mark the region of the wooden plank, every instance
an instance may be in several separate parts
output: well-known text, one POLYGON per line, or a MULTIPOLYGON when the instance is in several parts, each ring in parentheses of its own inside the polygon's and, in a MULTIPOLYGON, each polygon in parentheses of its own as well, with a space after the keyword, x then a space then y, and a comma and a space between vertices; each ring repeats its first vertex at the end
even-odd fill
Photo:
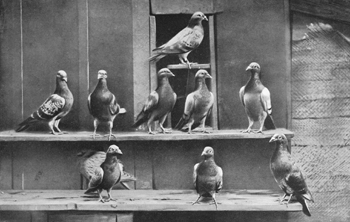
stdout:
MULTIPOLYGON (((53 93, 56 86, 56 74, 58 70, 65 70, 68 75, 68 84, 73 95, 78 95, 78 87, 73 87, 79 85, 78 75, 74 74, 79 72, 78 55, 77 45, 78 39, 78 28, 77 5, 75 1, 67 2, 63 0, 53 1, 40 0, 36 1, 23 1, 23 74, 23 96, 24 118, 26 118, 42 104, 47 97, 53 93)), ((65 128, 74 129, 78 126, 79 113, 77 111, 77 103, 74 103, 71 113, 66 116, 60 123, 61 129, 65 130, 65 128)), ((47 129, 46 123, 41 126, 36 127, 32 129, 47 129)))
MULTIPOLYGON (((134 88, 131 86, 135 86, 133 74, 137 71, 134 68, 134 62, 139 60, 134 58, 133 47, 139 48, 133 42, 134 35, 133 30, 133 7, 131 1, 123 1, 108 0, 104 1, 89 1, 88 23, 89 29, 89 91, 92 92, 97 83, 97 72, 102 69, 107 71, 108 77, 107 82, 109 90, 114 93, 120 106, 126 109, 128 113, 116 117, 114 121, 114 130, 119 131, 128 129, 133 121, 133 112, 134 108, 133 101, 134 88)), ((87 120, 89 128, 93 130, 93 119, 91 116, 87 120)), ((108 129, 102 124, 99 130, 103 131, 108 129)), ((86 102, 87 95, 83 98, 86 102)))
POLYGON ((117 220, 115 221, 120 222, 133 222, 134 218, 134 214, 132 213, 118 213, 117 216, 117 220))
POLYGON ((22 69, 21 57, 22 53, 21 40, 21 1, 17 0, 18 1, 1 1, 0 6, 1 16, 0 21, 1 25, 0 32, 0 71, 1 75, 0 88, 0 106, 2 107, 0 110, 0 130, 12 129, 17 125, 22 118, 22 69))
POLYGON ((0 189, 12 189, 12 174, 13 176, 12 168, 13 164, 12 161, 13 151, 11 151, 14 147, 12 144, 8 143, 1 142, 0 145, 0 189))
POLYGON ((115 213, 103 212, 83 212, 79 213, 75 212, 55 212, 49 214, 49 218, 48 222, 93 222, 97 221, 106 222, 116 222, 116 218, 117 218, 115 213))
POLYGON ((30 212, 1 212, 0 210, 0 222, 32 222, 30 212))
MULTIPOLYGON (((183 64, 179 63, 181 64, 173 64, 167 65, 167 68, 170 69, 183 69, 188 70, 189 68, 187 64, 183 64)), ((200 64, 194 63, 192 64, 191 65, 191 69, 209 69, 211 68, 211 64, 200 64)))
POLYGON ((31 222, 48 222, 48 213, 46 212, 38 211, 29 212, 31 213, 31 222))
POLYGON ((286 73, 288 73, 285 78, 286 78, 286 101, 287 99, 286 106, 286 114, 285 118, 287 119, 286 124, 286 128, 287 128, 291 129, 292 125, 292 99, 291 95, 292 83, 292 79, 291 75, 292 71, 292 52, 291 48, 292 36, 291 18, 290 11, 290 1, 284 1, 284 14, 285 28, 286 26, 285 33, 285 38, 286 42, 291 44, 285 44, 286 58, 286 73))
POLYGON ((298 12, 308 14, 315 16, 334 20, 347 23, 350 23, 350 3, 347 1, 333 1, 311 0, 291 0, 290 3, 290 9, 295 12, 298 12))
POLYGON ((194 0, 190 1, 186 0, 152 0, 150 1, 151 5, 151 13, 154 14, 158 15, 163 14, 191 14, 197 11, 202 11, 203 13, 207 13, 212 14, 222 12, 224 8, 223 5, 223 1, 221 0, 194 0))
POLYGON ((213 93, 215 101, 211 112, 211 125, 214 130, 218 130, 218 108, 217 104, 218 104, 217 83, 216 61, 216 53, 215 36, 216 38, 215 31, 215 16, 211 16, 207 19, 209 19, 209 29, 210 59, 210 64, 211 70, 210 68, 210 73, 212 77, 210 85, 211 87, 211 92, 213 93))
MULTIPOLYGON (((161 134, 151 135, 146 132, 117 132, 115 141, 165 141, 188 140, 209 140, 214 139, 218 140, 223 139, 263 139, 270 138, 276 133, 284 133, 288 137, 293 137, 294 133, 288 130, 282 128, 278 128, 275 130, 270 130, 266 131, 262 134, 252 133, 242 133, 241 130, 215 130, 208 134, 195 131, 192 135, 185 132, 175 131, 171 134, 161 134)), ((0 141, 72 141, 70 142, 79 141, 107 141, 107 138, 99 138, 93 139, 91 136, 91 132, 82 131, 80 132, 69 132, 68 134, 60 135, 52 135, 43 133, 39 133, 25 132, 17 133, 13 131, 4 131, 0 133, 0 141)))
POLYGON ((16 143, 15 147, 16 151, 13 157, 13 188, 16 189, 63 189, 80 189, 80 181, 78 169, 76 167, 76 155, 79 151, 79 146, 88 147, 87 143, 82 143, 78 144, 73 142, 70 147, 66 142, 28 142, 22 143, 16 143), (46 147, 43 151, 42 147, 46 147))
MULTIPOLYGON (((192 203, 197 197, 195 190, 139 190, 125 191, 113 190, 111 195, 118 199, 112 202, 102 203, 97 201, 98 197, 86 195, 80 190, 33 190, 22 192, 12 190, 5 192, 0 200, 0 211, 58 211, 62 210, 81 211, 106 211, 123 212, 127 211, 131 212, 140 211, 216 211, 215 206, 208 203, 212 200, 204 199, 200 204, 192 205, 192 203)), ((246 212, 250 211, 281 212, 286 212, 301 211, 301 205, 297 202, 292 202, 287 206, 279 203, 278 199, 281 194, 265 190, 225 190, 218 193, 216 196, 218 203, 218 210, 223 211, 242 211, 246 212)))
POLYGON ((89 119, 89 112, 87 108, 87 96, 89 93, 89 41, 88 37, 89 33, 88 23, 89 25, 88 16, 88 0, 77 0, 78 14, 78 27, 79 39, 78 43, 79 55, 79 86, 78 84, 79 92, 79 100, 75 100, 78 104, 79 110, 79 128, 86 130, 91 123, 85 120, 89 119))

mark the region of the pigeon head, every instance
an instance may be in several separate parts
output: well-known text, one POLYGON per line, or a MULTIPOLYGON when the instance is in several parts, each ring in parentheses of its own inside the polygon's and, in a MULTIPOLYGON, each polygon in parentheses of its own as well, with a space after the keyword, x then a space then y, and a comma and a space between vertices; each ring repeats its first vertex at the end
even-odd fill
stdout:
POLYGON ((212 147, 206 146, 208 147, 205 147, 201 155, 202 156, 206 157, 210 157, 214 156, 214 151, 212 147))
POLYGON ((106 79, 107 77, 107 72, 104 70, 99 70, 98 73, 98 79, 103 79, 101 78, 106 79))
POLYGON ((171 77, 176 76, 167 68, 163 68, 159 70, 158 73, 158 77, 171 77))
POLYGON ((107 154, 121 154, 121 155, 123 154, 121 150, 120 150, 118 146, 114 145, 111 145, 107 150, 107 154))
POLYGON ((269 142, 271 143, 273 142, 277 142, 279 144, 287 144, 288 142, 288 141, 285 135, 283 134, 276 134, 273 136, 272 137, 269 142))
POLYGON ((248 67, 247 66, 246 71, 251 71, 260 72, 260 65, 258 63, 254 62, 250 63, 248 67))
POLYGON ((57 73, 56 77, 66 82, 67 82, 67 73, 63 70, 59 70, 57 73))
POLYGON ((204 20, 208 21, 207 17, 204 15, 204 13, 197 11, 199 12, 195 12, 191 17, 191 20, 197 20, 201 21, 204 20))
POLYGON ((195 76, 195 78, 208 78, 212 79, 212 76, 205 70, 201 69, 198 71, 197 72, 195 76))

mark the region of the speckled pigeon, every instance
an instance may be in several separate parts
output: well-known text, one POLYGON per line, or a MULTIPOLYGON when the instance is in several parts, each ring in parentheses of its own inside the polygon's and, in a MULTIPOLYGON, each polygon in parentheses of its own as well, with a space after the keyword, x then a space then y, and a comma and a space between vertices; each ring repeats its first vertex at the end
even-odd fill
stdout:
POLYGON ((222 189, 223 181, 223 171, 221 167, 217 166, 214 160, 214 151, 212 147, 206 146, 201 154, 205 159, 199 163, 195 164, 194 169, 193 176, 193 180, 195 188, 199 196, 195 202, 191 205, 198 203, 201 197, 212 197, 217 210, 217 203, 215 197, 215 193, 218 193, 222 189))
POLYGON ((120 182, 122 169, 120 164, 118 164, 118 160, 117 155, 122 155, 122 153, 118 146, 112 145, 108 148, 105 161, 101 165, 101 166, 96 168, 94 174, 90 178, 88 188, 85 193, 86 194, 97 191, 99 195, 99 201, 104 202, 114 200, 111 195, 111 191, 114 185, 120 182), (108 198, 104 200, 101 194, 102 190, 107 190, 108 198))
POLYGON ((273 175, 279 187, 283 190, 285 194, 280 200, 281 202, 285 200, 284 198, 288 195, 289 197, 286 204, 288 204, 292 196, 295 196, 298 202, 302 204, 304 215, 311 216, 306 200, 314 202, 313 198, 309 190, 303 177, 302 173, 298 167, 292 159, 291 155, 288 150, 288 142, 286 136, 283 134, 276 134, 270 139, 270 143, 276 142, 276 147, 270 161, 270 168, 273 175))
MULTIPOLYGON (((78 158, 78 167, 81 174, 88 180, 94 175, 96 168, 100 167, 103 162, 105 161, 106 157, 106 153, 102 151, 88 150, 80 152, 77 154, 78 158)), ((127 189, 131 189, 130 188, 127 183, 128 182, 136 181, 135 177, 129 173, 125 171, 124 165, 120 159, 118 159, 118 163, 123 170, 121 175, 120 184, 127 189)))
POLYGON ((39 121, 47 121, 52 133, 54 135, 63 133, 58 126, 61 119, 69 113, 73 105, 74 100, 71 92, 68 87, 67 82, 67 74, 64 70, 59 70, 56 76, 56 88, 53 94, 47 98, 41 106, 25 120, 21 123, 20 123, 18 127, 15 131, 20 132, 25 130, 31 126, 39 121))
POLYGON ((135 124, 132 126, 136 128, 147 121, 148 130, 150 134, 156 134, 151 130, 151 126, 153 122, 159 120, 159 124, 161 129, 163 133, 167 133, 172 131, 164 130, 163 124, 165 120, 168 115, 172 110, 176 102, 177 95, 174 92, 169 82, 169 77, 175 76, 169 69, 165 68, 158 71, 158 85, 157 89, 150 94, 141 111, 138 115, 135 124))
POLYGON ((250 71, 251 76, 246 85, 241 88, 239 92, 240 99, 245 109, 248 118, 249 124, 248 128, 242 132, 251 133, 254 122, 259 122, 260 126, 258 133, 262 133, 264 125, 266 129, 276 129, 274 122, 271 115, 272 113, 272 108, 271 104, 270 93, 268 89, 261 83, 260 78, 261 77, 260 72, 260 66, 257 62, 252 62, 246 69, 246 71, 250 71))
POLYGON ((127 112, 124 108, 120 108, 119 104, 117 102, 115 95, 108 90, 107 83, 107 72, 104 70, 99 70, 98 73, 98 82, 94 90, 88 97, 88 106, 90 113, 94 118, 94 129, 93 138, 95 138, 98 125, 102 122, 104 123, 108 123, 109 128, 109 132, 108 139, 111 140, 112 135, 113 122, 115 118, 118 114, 123 114, 127 112))
POLYGON ((160 46, 153 50, 154 54, 150 59, 150 61, 157 61, 169 54, 177 54, 179 58, 181 63, 191 65, 187 58, 188 54, 195 49, 200 45, 202 41, 204 36, 204 32, 202 24, 202 20, 208 21, 207 17, 201 12, 195 12, 192 16, 187 26, 166 43, 160 46))
POLYGON ((195 91, 189 94, 186 98, 183 116, 181 118, 175 127, 176 129, 181 130, 184 126, 184 125, 188 123, 188 133, 192 134, 192 130, 196 128, 200 125, 202 125, 202 131, 206 133, 205 124, 206 119, 209 115, 213 106, 214 102, 214 97, 212 93, 208 89, 205 80, 207 78, 212 78, 209 73, 205 70, 200 69, 195 75, 196 87, 195 91))

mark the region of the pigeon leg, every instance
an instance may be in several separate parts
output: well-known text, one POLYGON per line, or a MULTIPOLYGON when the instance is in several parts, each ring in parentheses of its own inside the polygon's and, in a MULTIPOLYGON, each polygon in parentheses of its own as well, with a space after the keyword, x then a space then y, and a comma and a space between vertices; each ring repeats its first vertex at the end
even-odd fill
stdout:
MULTIPOLYGON (((94 119, 94 131, 92 136, 94 140, 96 138, 96 134, 97 128, 99 124, 99 121, 96 119, 94 119)), ((99 134, 98 136, 100 136, 99 134)))
POLYGON ((111 192, 112 188, 111 188, 107 190, 108 197, 106 201, 116 201, 116 199, 113 199, 111 195, 111 192))
POLYGON ((60 130, 58 126, 61 119, 59 119, 55 121, 54 124, 54 129, 60 134, 67 134, 67 132, 64 132, 60 130))
POLYGON ((164 123, 166 119, 167 115, 164 116, 164 118, 163 116, 159 122, 159 124, 163 134, 168 133, 172 133, 172 132, 171 128, 170 130, 166 130, 163 126, 164 123))
POLYGON ((110 142, 112 135, 115 139, 116 137, 116 136, 112 134, 113 122, 111 121, 107 122, 109 123, 109 127, 110 133, 108 135, 108 139, 110 142))
POLYGON ((206 130, 205 125, 206 117, 204 117, 202 121, 202 132, 204 133, 208 133, 209 135, 210 132, 206 130))
POLYGON ((259 118, 260 127, 258 131, 256 132, 259 133, 263 133, 262 130, 263 132, 264 122, 267 116, 267 113, 265 112, 263 112, 263 116, 259 118))
POLYGON ((199 200, 201 197, 201 195, 199 195, 196 201, 191 204, 193 205, 197 203, 199 204, 199 200))
POLYGON ((217 206, 218 208, 215 196, 215 194, 212 196, 213 200, 213 204, 215 204, 216 208, 217 211, 217 206))
POLYGON ((281 203, 285 200, 286 194, 285 194, 280 198, 279 199, 280 204, 283 204, 281 203))
POLYGON ((51 120, 48 124, 51 130, 51 132, 53 135, 57 135, 58 133, 54 130, 54 126, 55 118, 51 120))
POLYGON ((253 131, 251 129, 254 123, 255 122, 248 117, 249 124, 247 129, 242 131, 244 133, 249 133, 253 131))
POLYGON ((288 205, 293 195, 291 194, 290 194, 286 203, 287 208, 288 206, 288 205))
POLYGON ((188 134, 192 134, 192 126, 194 122, 192 119, 188 124, 188 134))
POLYGON ((104 202, 101 192, 102 194, 102 190, 98 189, 97 191, 99 196, 99 198, 98 202, 100 202, 104 203, 105 201, 104 202))
POLYGON ((155 135, 156 133, 152 131, 152 125, 151 127, 153 120, 152 116, 148 121, 147 123, 148 133, 152 135, 155 135))

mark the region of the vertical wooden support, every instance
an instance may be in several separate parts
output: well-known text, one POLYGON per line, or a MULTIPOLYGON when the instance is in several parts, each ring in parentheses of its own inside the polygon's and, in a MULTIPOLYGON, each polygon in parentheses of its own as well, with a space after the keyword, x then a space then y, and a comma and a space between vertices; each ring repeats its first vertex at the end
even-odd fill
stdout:
POLYGON ((211 90, 214 96, 215 100, 212 110, 211 115, 211 125, 214 130, 218 130, 218 110, 217 103, 218 105, 217 83, 216 62, 216 56, 215 35, 215 15, 213 15, 209 17, 209 26, 210 56, 210 75, 212 76, 211 83, 211 90))
MULTIPOLYGON (((153 49, 156 48, 156 20, 155 16, 150 16, 150 31, 149 35, 150 41, 150 56, 153 49)), ((150 62, 149 69, 150 88, 150 92, 156 88, 157 86, 157 70, 156 63, 154 62, 150 62)))
POLYGON ((148 58, 150 54, 149 51, 149 36, 150 32, 149 27, 149 0, 132 0, 133 32, 133 62, 134 102, 134 119, 141 109, 146 98, 145 94, 150 91, 149 78, 148 72, 149 66, 148 58))
POLYGON ((85 98, 87 98, 89 91, 89 51, 88 46, 89 48, 88 35, 88 0, 77 0, 78 8, 78 14, 79 38, 78 36, 79 44, 79 99, 75 99, 79 104, 79 123, 82 130, 87 128, 88 121, 86 121, 89 115, 87 107, 85 98))
POLYGON ((291 129, 292 125, 292 109, 291 88, 291 79, 292 61, 291 36, 292 33, 290 21, 290 11, 289 0, 284 0, 284 6, 285 26, 285 33, 286 61, 286 74, 287 72, 286 79, 286 89, 285 89, 287 94, 286 97, 287 101, 286 108, 287 112, 286 113, 286 122, 287 126, 286 127, 287 129, 291 129))

